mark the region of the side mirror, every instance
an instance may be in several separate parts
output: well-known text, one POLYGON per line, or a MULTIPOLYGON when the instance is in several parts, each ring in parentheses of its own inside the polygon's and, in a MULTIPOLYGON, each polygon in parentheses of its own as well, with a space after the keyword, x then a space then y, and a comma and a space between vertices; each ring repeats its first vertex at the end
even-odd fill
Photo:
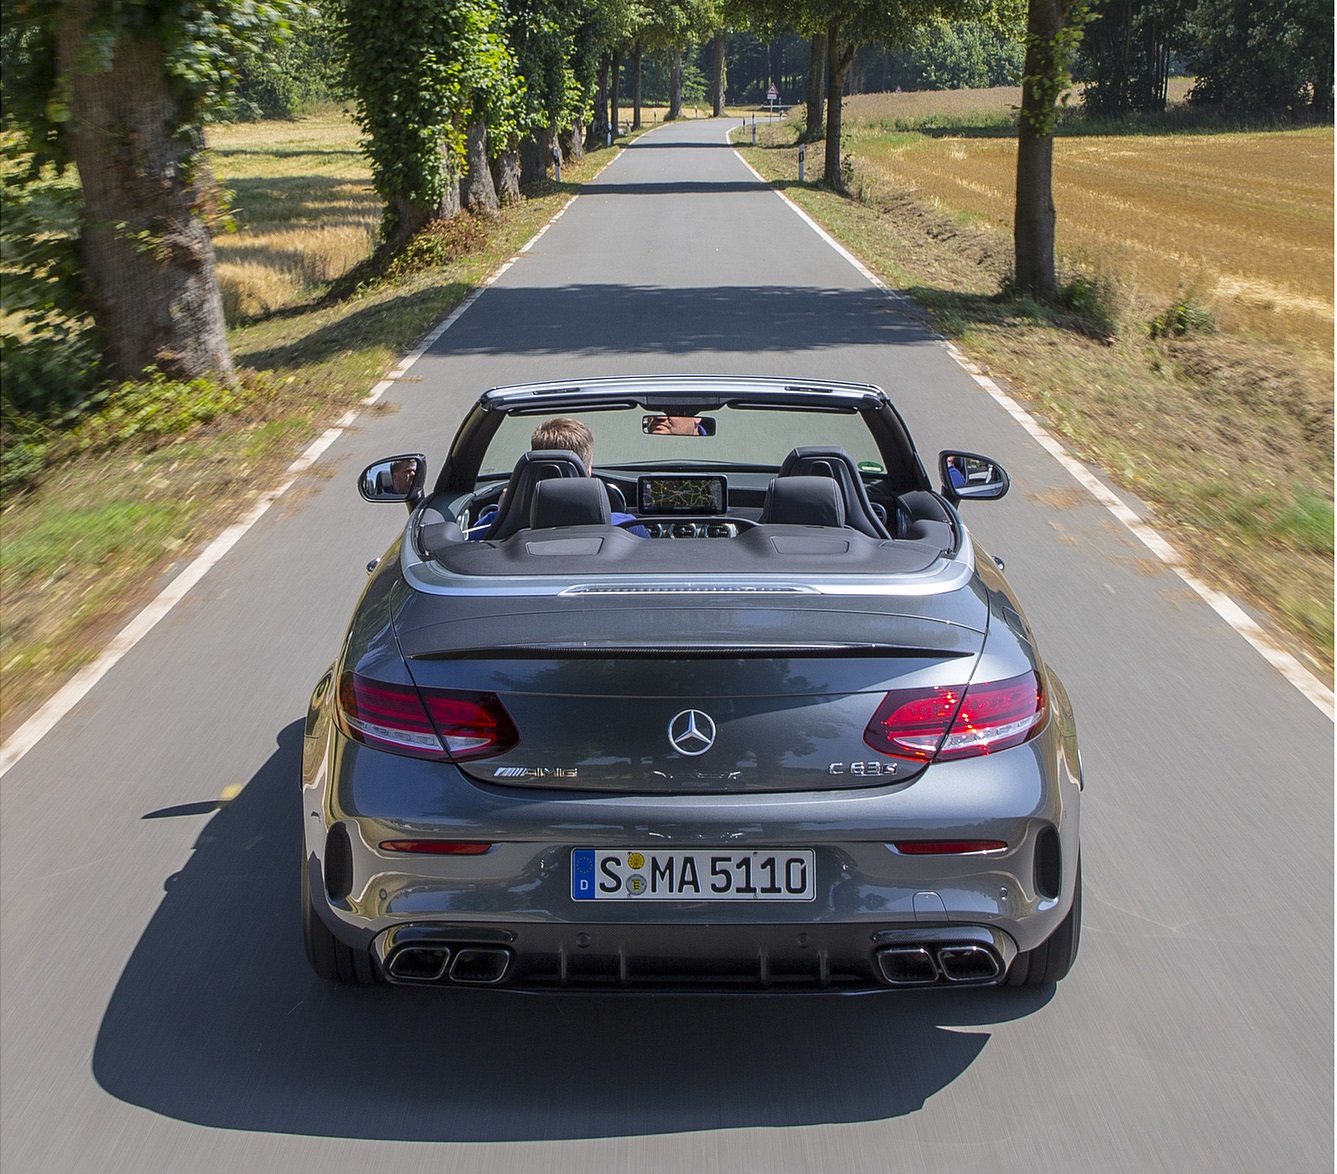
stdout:
POLYGON ((694 415, 645 415, 642 420, 642 432, 648 435, 662 435, 704 437, 714 436, 716 432, 716 421, 714 417, 694 415))
POLYGON ((979 454, 954 451, 941 451, 939 455, 939 467, 943 496, 952 502, 963 500, 996 500, 1004 496, 1010 487, 1010 479, 1004 468, 991 458, 979 454))
POLYGON ((375 503, 400 502, 408 504, 411 508, 422 500, 426 468, 426 458, 420 454, 408 454, 385 459, 369 466, 361 473, 358 485, 360 494, 365 500, 375 503))

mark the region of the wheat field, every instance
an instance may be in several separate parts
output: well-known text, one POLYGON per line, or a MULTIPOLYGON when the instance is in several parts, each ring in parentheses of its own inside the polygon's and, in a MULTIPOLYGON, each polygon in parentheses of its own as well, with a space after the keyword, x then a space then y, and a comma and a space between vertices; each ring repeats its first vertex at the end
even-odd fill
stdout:
POLYGON ((296 119, 210 128, 208 139, 214 168, 221 182, 234 193, 233 216, 237 230, 218 235, 214 240, 219 280, 229 323, 261 317, 274 311, 302 304, 370 254, 376 243, 382 205, 372 186, 369 164, 358 148, 358 129, 341 113, 296 119))
MULTIPOLYGON (((1213 310, 1223 328, 1312 346, 1332 355, 1334 323, 1334 140, 1332 127, 1268 132, 1104 136, 1060 135, 1054 148, 1054 199, 1057 211, 1057 249, 1066 260, 1117 279, 1140 307, 1152 315, 1179 298, 1189 296, 1213 310)), ((850 148, 856 168, 888 186, 1010 232, 1013 213, 1016 151, 1013 138, 971 135, 947 129, 923 135, 890 128, 935 111, 957 118, 1004 116, 1020 92, 996 90, 957 95, 880 95, 849 99, 850 148)))

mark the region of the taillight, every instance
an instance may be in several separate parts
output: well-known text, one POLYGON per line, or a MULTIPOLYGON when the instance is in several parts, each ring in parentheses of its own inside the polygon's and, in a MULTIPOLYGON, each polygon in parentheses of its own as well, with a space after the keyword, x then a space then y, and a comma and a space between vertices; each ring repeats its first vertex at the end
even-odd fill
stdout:
POLYGON ((416 688, 412 686, 377 681, 347 670, 340 678, 339 708, 345 730, 355 739, 376 747, 411 756, 437 760, 465 760, 501 754, 518 743, 518 731, 496 694, 416 688))
POLYGON ((1025 742, 1042 723, 1046 704, 1038 674, 1031 672, 1003 681, 976 683, 963 690, 960 686, 890 691, 865 729, 865 743, 882 754, 923 762, 959 759, 990 753, 1025 742))

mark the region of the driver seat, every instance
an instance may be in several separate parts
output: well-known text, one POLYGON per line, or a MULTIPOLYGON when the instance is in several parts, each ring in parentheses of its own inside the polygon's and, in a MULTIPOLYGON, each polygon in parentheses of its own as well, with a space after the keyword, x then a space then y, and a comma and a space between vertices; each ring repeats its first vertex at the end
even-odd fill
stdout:
POLYGON ((482 541, 500 541, 529 526, 536 485, 541 481, 554 478, 588 478, 588 473, 579 457, 569 450, 532 450, 521 454, 515 466, 500 501, 497 514, 482 541))

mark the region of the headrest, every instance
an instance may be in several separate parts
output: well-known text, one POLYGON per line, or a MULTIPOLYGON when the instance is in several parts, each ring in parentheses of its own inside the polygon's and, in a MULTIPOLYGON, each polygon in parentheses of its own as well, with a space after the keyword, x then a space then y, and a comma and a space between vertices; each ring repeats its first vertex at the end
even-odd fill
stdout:
POLYGON ((540 480, 535 486, 529 521, 530 529, 539 529, 566 526, 611 523, 611 509, 607 493, 602 482, 589 477, 540 480))
POLYGON ((840 528, 845 526, 846 515, 843 496, 836 481, 826 476, 786 476, 773 479, 768 489, 760 520, 763 523, 812 525, 840 528))

